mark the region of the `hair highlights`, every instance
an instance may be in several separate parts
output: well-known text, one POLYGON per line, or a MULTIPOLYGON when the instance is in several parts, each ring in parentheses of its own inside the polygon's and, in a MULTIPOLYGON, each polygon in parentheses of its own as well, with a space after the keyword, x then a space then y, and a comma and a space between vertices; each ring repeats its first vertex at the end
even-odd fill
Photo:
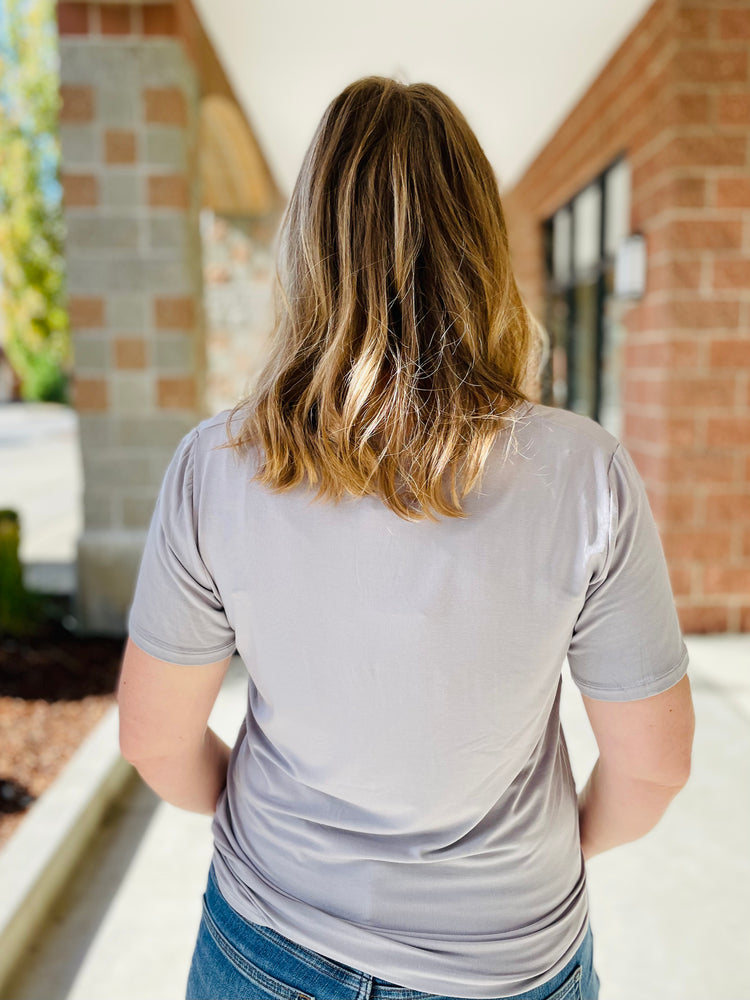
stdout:
POLYGON ((467 517, 459 502, 477 483, 499 430, 515 422, 512 410, 529 399, 524 390, 537 337, 536 323, 523 302, 512 273, 508 237, 495 175, 474 133, 455 104, 437 88, 424 82, 410 85, 372 75, 350 84, 327 108, 308 149, 280 228, 275 287, 275 316, 271 354, 250 395, 236 403, 227 420, 228 447, 260 446, 263 454, 254 478, 278 493, 305 481, 318 486, 317 500, 376 494, 399 516, 412 521, 441 515, 467 517), (244 416, 236 437, 231 432, 231 420, 241 410, 244 416))

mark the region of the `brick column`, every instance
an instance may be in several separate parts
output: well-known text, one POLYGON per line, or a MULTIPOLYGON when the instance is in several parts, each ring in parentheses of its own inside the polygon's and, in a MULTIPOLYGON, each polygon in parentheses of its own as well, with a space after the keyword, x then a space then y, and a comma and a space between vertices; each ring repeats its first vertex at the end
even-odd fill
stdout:
POLYGON ((74 348, 74 404, 79 414, 85 485, 84 530, 78 549, 78 617, 87 631, 122 635, 144 536, 164 469, 180 437, 203 416, 204 335, 201 312, 201 273, 195 145, 198 93, 196 73, 175 33, 176 19, 172 4, 59 3, 62 176, 67 234, 66 249, 69 302, 74 348))
POLYGON ((646 298, 626 316, 625 436, 650 488, 651 502, 661 533, 684 631, 750 631, 750 205, 750 2, 729 6, 673 0, 669 57, 665 63, 661 102, 650 143, 633 156, 632 227, 646 233, 649 260, 646 298))
POLYGON ((711 0, 655 0, 505 200, 518 276, 531 304, 543 315, 544 288, 541 223, 623 152, 632 169, 631 231, 645 234, 647 246, 646 295, 634 306, 623 303, 622 320, 626 330, 623 383, 624 427, 622 436, 644 479, 663 542, 682 628, 685 632, 750 631, 750 0, 725 5, 711 0))

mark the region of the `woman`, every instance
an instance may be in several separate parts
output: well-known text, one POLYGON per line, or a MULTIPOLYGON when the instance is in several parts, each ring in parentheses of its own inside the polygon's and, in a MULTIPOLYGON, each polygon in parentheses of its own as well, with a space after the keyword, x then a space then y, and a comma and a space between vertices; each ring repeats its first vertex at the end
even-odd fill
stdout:
POLYGON ((166 472, 146 543, 131 611, 119 693, 122 751, 161 797, 184 808, 213 814, 214 851, 186 997, 319 998, 597 998, 584 862, 651 829, 689 775, 693 723, 687 661, 660 541, 641 480, 625 447, 592 419, 532 402, 524 388, 533 374, 534 325, 514 281, 503 212, 493 171, 459 109, 436 87, 369 76, 350 85, 328 106, 308 151, 281 229, 274 348, 250 399, 196 426, 183 438, 166 472), (601 755, 578 799, 559 718, 561 668, 566 655, 596 735, 601 755), (231 752, 206 723, 235 648, 250 673, 247 714, 231 752))

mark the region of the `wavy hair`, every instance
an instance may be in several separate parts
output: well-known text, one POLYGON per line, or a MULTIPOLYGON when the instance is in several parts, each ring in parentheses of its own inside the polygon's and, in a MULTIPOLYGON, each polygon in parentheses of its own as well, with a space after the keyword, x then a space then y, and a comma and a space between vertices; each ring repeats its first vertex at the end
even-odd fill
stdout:
POLYGON ((318 488, 316 500, 375 494, 400 517, 412 521, 443 516, 467 517, 459 502, 478 483, 498 432, 515 422, 514 408, 530 400, 524 388, 538 337, 537 324, 523 302, 512 273, 508 237, 496 177, 472 129, 452 100, 428 83, 404 84, 389 78, 369 75, 350 84, 328 106, 309 146, 279 229, 274 289, 275 312, 270 355, 252 391, 234 406, 227 419, 228 446, 240 452, 254 444, 264 452, 254 478, 276 492, 292 489, 306 479, 318 488), (236 414, 244 416, 236 436, 230 427, 236 414))

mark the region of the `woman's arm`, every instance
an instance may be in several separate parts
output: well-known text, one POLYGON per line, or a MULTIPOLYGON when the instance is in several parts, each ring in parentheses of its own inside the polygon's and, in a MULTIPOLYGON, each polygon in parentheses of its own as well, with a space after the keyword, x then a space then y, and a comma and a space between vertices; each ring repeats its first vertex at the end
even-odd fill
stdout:
POLYGON ((128 638, 125 648, 117 693, 120 721, 120 748, 124 757, 134 765, 145 782, 164 800, 189 811, 213 814, 226 780, 230 749, 208 726, 208 719, 232 657, 198 667, 170 663, 147 654, 128 638))
POLYGON ((688 781, 695 723, 694 711, 688 678, 686 674, 677 684, 660 694, 640 700, 624 702, 607 702, 582 696, 600 752, 590 776, 579 796, 579 814, 582 851, 586 859, 619 845, 642 837, 656 825, 672 800, 688 781))

